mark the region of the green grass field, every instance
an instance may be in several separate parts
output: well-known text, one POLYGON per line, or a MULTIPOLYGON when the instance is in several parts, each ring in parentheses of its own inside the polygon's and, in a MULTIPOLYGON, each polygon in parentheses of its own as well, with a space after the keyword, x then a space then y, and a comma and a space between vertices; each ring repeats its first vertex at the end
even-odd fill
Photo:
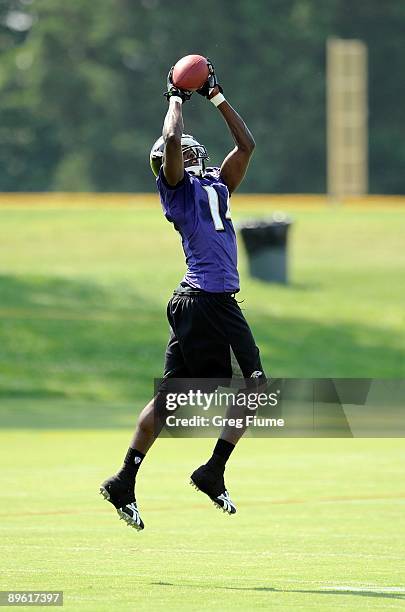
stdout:
MULTIPOLYGON (((403 473, 405 446, 403 439, 242 439, 227 472, 228 485, 239 508, 235 518, 221 514, 187 484, 190 472, 206 457, 213 445, 213 440, 159 440, 142 467, 136 493, 147 529, 140 534, 125 527, 97 493, 99 482, 120 466, 137 413, 153 391, 152 378, 160 376, 167 333, 165 305, 184 268, 178 238, 156 208, 146 203, 140 205, 62 206, 0 206, 0 534, 0 589, 64 589, 67 610, 244 610, 259 609, 324 610, 403 609, 405 604, 405 493, 403 473)), ((405 243, 405 208, 382 206, 339 208, 289 206, 295 222, 291 236, 291 284, 286 287, 265 285, 247 277, 245 256, 241 248, 242 304, 261 349, 265 369, 274 376, 313 376, 405 378, 405 243)), ((234 219, 268 215, 273 210, 271 202, 261 205, 234 199, 234 219)))
POLYGON ((130 529, 117 519, 107 503, 96 493, 99 482, 119 463, 128 438, 127 432, 114 430, 22 431, 3 432, 0 449, 2 470, 1 505, 1 589, 64 589, 66 609, 104 611, 113 610, 244 610, 259 609, 324 610, 403 609, 405 602, 404 564, 405 560, 405 490, 402 482, 405 451, 403 440, 242 440, 228 471, 228 480, 240 510, 233 518, 223 515, 187 484, 190 471, 208 454, 210 440, 160 440, 144 464, 137 492, 146 526, 141 534, 130 529))

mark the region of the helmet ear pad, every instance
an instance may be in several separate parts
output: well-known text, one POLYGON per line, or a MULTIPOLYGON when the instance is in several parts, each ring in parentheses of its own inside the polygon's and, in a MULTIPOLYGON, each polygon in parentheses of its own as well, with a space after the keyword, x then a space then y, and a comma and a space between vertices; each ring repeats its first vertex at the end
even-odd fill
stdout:
POLYGON ((155 142, 151 149, 150 156, 150 166, 155 176, 157 177, 159 173, 161 166, 163 162, 164 142, 162 135, 155 142))

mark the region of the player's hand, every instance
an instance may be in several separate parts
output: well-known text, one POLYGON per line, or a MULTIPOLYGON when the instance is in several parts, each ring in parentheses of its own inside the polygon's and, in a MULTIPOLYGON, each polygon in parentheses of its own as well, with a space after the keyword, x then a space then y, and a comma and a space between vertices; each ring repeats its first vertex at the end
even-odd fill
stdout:
POLYGON ((167 91, 163 94, 166 98, 169 101, 172 96, 177 96, 181 98, 183 103, 191 98, 192 92, 188 90, 183 90, 177 87, 173 84, 172 79, 173 70, 174 66, 172 66, 168 74, 167 81, 167 91))
POLYGON ((223 93, 223 89, 219 83, 216 75, 214 67, 211 61, 207 57, 207 61, 209 72, 209 76, 207 80, 201 88, 196 92, 210 100, 213 97, 218 93, 223 93))

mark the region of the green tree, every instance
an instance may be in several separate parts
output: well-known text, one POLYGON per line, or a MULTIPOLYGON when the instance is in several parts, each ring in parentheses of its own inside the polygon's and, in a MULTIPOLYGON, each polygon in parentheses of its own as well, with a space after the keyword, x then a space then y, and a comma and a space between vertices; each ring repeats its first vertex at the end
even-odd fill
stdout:
MULTIPOLYGON (((148 164, 149 147, 159 135, 167 103, 162 95, 168 68, 181 56, 194 52, 205 54, 213 60, 230 102, 241 112, 255 136, 258 147, 242 189, 246 191, 279 192, 321 192, 325 190, 325 45, 328 35, 358 37, 367 41, 370 51, 370 109, 372 190, 405 193, 404 105, 398 103, 404 93, 401 64, 404 47, 405 7, 401 0, 391 0, 387 6, 372 0, 365 3, 353 3, 348 0, 230 0, 180 3, 174 0, 105 0, 96 4, 83 0, 11 0, 0 4, 0 50, 2 54, 0 78, 0 190, 59 190, 152 191, 155 185, 148 164)), ((184 108, 186 129, 207 145, 213 163, 220 163, 232 143, 219 113, 196 94, 184 108)))

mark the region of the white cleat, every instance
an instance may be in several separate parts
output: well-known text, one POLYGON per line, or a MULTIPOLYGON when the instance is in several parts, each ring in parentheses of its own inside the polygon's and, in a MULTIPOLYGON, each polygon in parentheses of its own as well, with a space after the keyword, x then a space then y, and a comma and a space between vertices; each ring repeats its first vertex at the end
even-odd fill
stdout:
POLYGON ((128 504, 122 508, 117 509, 117 512, 120 518, 120 520, 124 520, 128 526, 140 531, 144 529, 144 524, 141 518, 135 502, 131 502, 133 503, 128 504))
MULTIPOLYGON (((125 504, 121 507, 116 509, 121 521, 123 519, 128 526, 140 531, 144 529, 144 524, 140 516, 140 514, 136 504, 136 500, 125 504)), ((103 498, 111 503, 113 503, 111 496, 108 490, 102 485, 99 492, 103 498)))
MULTIPOLYGON (((222 488, 223 492, 222 494, 216 496, 212 488, 210 492, 210 486, 212 482, 206 480, 204 472, 201 475, 201 468, 195 471, 190 479, 190 483, 195 489, 204 493, 208 496, 217 508, 230 515, 236 514, 236 506, 232 501, 227 490, 222 488), (196 484, 194 478, 199 478, 199 485, 201 483, 201 487, 196 484)), ((223 486, 223 477, 220 486, 223 486)), ((216 487, 217 491, 220 487, 216 487)))
POLYGON ((236 513, 236 506, 232 501, 227 490, 223 494, 214 499, 213 500, 214 505, 225 513, 227 513, 231 515, 236 513))

